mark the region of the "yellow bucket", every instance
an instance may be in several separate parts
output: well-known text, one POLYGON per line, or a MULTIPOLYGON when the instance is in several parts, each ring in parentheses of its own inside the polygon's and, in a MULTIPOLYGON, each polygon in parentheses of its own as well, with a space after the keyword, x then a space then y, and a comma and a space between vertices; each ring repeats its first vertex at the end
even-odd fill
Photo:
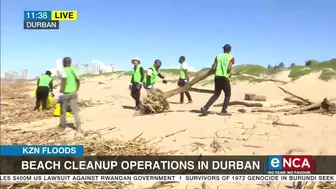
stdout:
MULTIPOLYGON (((52 106, 54 102, 54 100, 52 96, 51 95, 50 93, 47 99, 47 108, 52 108, 52 106)), ((34 94, 36 96, 37 87, 36 89, 35 87, 34 94)), ((42 110, 42 103, 39 108, 39 110, 42 110)))
MULTIPOLYGON (((53 114, 55 117, 59 117, 61 113, 61 107, 60 103, 57 103, 54 111, 53 114)), ((72 113, 68 112, 66 112, 66 117, 72 117, 72 113)))

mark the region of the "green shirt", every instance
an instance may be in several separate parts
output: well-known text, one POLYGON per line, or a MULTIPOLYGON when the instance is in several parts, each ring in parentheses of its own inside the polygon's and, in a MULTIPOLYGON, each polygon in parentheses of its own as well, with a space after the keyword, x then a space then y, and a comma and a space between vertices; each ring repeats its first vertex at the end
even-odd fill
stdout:
POLYGON ((48 75, 44 74, 40 76, 39 81, 39 82, 38 86, 47 87, 49 87, 49 85, 52 80, 52 78, 48 75))
POLYGON ((229 78, 229 74, 230 74, 228 71, 229 64, 233 57, 229 54, 227 53, 223 53, 225 54, 221 54, 217 56, 217 64, 215 74, 215 76, 219 76, 229 78))
MULTIPOLYGON (((159 73, 157 69, 156 70, 155 66, 150 67, 152 68, 148 68, 152 70, 151 73, 150 78, 151 76, 150 83, 151 85, 155 85, 156 81, 157 83, 158 73, 159 73)), ((147 83, 147 75, 144 79, 144 83, 147 83)))
POLYGON ((186 63, 184 61, 182 64, 181 62, 180 69, 180 79, 186 79, 186 75, 184 70, 185 70, 186 63))
POLYGON ((134 68, 132 72, 133 82, 136 83, 140 83, 141 81, 142 76, 140 70, 141 66, 139 65, 137 65, 135 69, 134 68))
POLYGON ((65 67, 63 70, 65 75, 63 75, 63 78, 66 78, 66 82, 65 86, 64 93, 73 93, 77 91, 77 78, 79 78, 77 71, 74 67, 65 67))

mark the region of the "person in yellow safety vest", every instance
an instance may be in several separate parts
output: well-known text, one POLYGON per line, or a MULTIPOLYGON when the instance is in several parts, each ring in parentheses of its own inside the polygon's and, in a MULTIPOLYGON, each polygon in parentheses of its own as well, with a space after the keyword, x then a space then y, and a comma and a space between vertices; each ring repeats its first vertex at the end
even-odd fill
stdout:
POLYGON ((63 131, 65 128, 67 123, 66 118, 66 114, 68 107, 69 105, 71 109, 75 119, 76 128, 78 132, 82 132, 83 131, 81 127, 81 120, 79 115, 78 100, 78 93, 77 93, 80 87, 80 80, 79 75, 75 67, 71 66, 72 61, 70 57, 65 57, 63 60, 63 70, 61 71, 61 75, 62 79, 61 82, 60 97, 59 97, 62 101, 61 108, 60 123, 58 127, 58 131, 63 131))
POLYGON ((212 66, 212 71, 216 72, 215 73, 214 83, 215 87, 214 95, 209 99, 205 106, 202 107, 201 110, 202 115, 205 116, 208 114, 208 110, 218 98, 220 95, 222 90, 224 91, 225 95, 225 96, 222 108, 220 115, 227 116, 231 116, 231 114, 227 112, 227 108, 229 104, 231 95, 231 90, 230 81, 229 79, 231 76, 232 65, 234 64, 234 58, 231 54, 230 56, 231 49, 231 45, 227 44, 223 47, 224 53, 217 56, 216 57, 212 66))
MULTIPOLYGON (((180 67, 180 74, 178 82, 178 86, 181 87, 187 84, 189 81, 188 67, 185 61, 185 57, 183 56, 182 55, 179 59, 180 67)), ((180 93, 180 104, 183 104, 184 102, 184 94, 186 95, 188 99, 188 103, 192 103, 192 99, 190 94, 188 91, 184 93, 180 93)))
POLYGON ((141 104, 140 100, 141 90, 144 78, 144 71, 141 65, 140 66, 141 62, 140 59, 136 58, 133 58, 131 61, 134 66, 132 72, 132 76, 129 88, 130 89, 132 98, 135 100, 135 109, 138 110, 141 108, 141 104))
POLYGON ((147 70, 147 74, 144 79, 144 88, 149 90, 153 89, 157 81, 158 77, 162 79, 163 79, 163 83, 165 84, 168 82, 163 78, 165 78, 160 72, 159 70, 162 64, 161 60, 157 59, 154 61, 154 65, 147 70))
POLYGON ((46 110, 47 108, 47 101, 49 94, 50 91, 52 95, 54 98, 53 89, 53 80, 51 76, 52 74, 49 70, 44 73, 46 74, 41 75, 37 82, 36 99, 36 104, 34 110, 34 111, 38 111, 41 103, 42 101, 42 110, 46 110))

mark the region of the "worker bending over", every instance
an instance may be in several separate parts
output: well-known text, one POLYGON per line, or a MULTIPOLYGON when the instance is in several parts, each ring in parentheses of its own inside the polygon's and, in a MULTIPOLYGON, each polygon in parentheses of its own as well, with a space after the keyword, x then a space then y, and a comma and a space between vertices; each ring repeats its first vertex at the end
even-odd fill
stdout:
POLYGON ((53 97, 54 96, 53 91, 53 80, 51 76, 52 74, 49 70, 44 73, 46 74, 41 75, 37 82, 36 97, 36 104, 34 110, 34 111, 38 111, 41 103, 42 101, 42 110, 46 110, 47 108, 47 101, 49 94, 50 91, 53 97))
POLYGON ((163 83, 166 84, 167 82, 164 78, 165 78, 160 72, 159 70, 162 64, 161 60, 157 59, 156 59, 152 67, 148 68, 146 78, 145 76, 144 83, 144 88, 148 90, 149 90, 153 89, 157 81, 157 80, 159 76, 162 80, 163 79, 163 83))

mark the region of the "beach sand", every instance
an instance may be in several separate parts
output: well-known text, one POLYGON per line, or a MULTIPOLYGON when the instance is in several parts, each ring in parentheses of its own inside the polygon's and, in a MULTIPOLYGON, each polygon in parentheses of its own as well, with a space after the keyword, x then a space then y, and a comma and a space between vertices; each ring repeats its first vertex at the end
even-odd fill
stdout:
MULTIPOLYGON (((107 127, 117 127, 116 131, 104 137, 114 137, 124 140, 132 139, 141 133, 144 138, 152 140, 163 151, 175 150, 177 155, 248 155, 299 154, 316 155, 323 154, 336 155, 336 116, 321 115, 313 113, 309 114, 285 116, 284 113, 250 113, 251 108, 236 106, 230 106, 228 110, 233 116, 227 117, 211 114, 205 117, 200 117, 198 113, 194 114, 192 110, 199 110, 207 101, 211 95, 192 92, 193 104, 178 104, 179 95, 169 98, 171 112, 151 115, 138 116, 135 111, 129 108, 134 107, 134 101, 131 97, 128 88, 130 77, 98 76, 97 77, 85 78, 79 92, 79 99, 102 103, 104 104, 82 109, 80 113, 83 123, 81 127, 85 130, 97 130, 107 127), (288 127, 271 125, 274 120, 286 123, 294 123, 303 127, 288 127), (215 140, 220 144, 222 149, 215 153, 211 143, 215 140), (243 108, 248 112, 240 114, 237 110, 243 108), (165 136, 182 130, 186 130, 169 137, 165 136), (97 84, 101 81, 105 84, 97 84)), ((254 84, 244 82, 232 85, 232 100, 243 100, 245 93, 251 93, 265 95, 269 103, 284 103, 283 99, 288 96, 279 89, 278 85, 294 93, 320 103, 325 98, 336 97, 336 80, 326 82, 318 79, 318 73, 305 76, 296 81, 283 85, 272 82, 265 82, 254 84)), ((28 128, 43 129, 57 127, 60 118, 51 118, 30 123, 22 124, 19 127, 28 128)), ((259 183, 212 183, 205 183, 211 188, 250 188, 268 188, 259 183)), ((201 183, 191 183, 186 182, 177 184, 174 188, 179 189, 201 188, 201 183)), ((156 87, 166 91, 177 87, 176 83, 164 84, 159 82, 156 87)), ((285 188, 293 185, 290 183, 273 183, 276 188, 285 188)), ((154 183, 136 183, 135 188, 148 187, 154 183)), ((219 112, 221 107, 211 107, 211 111, 219 112)), ((224 98, 223 93, 216 103, 222 103, 224 98)), ((195 87, 213 89, 213 85, 195 87)), ((142 89, 142 98, 147 94, 142 89)), ((285 80, 284 74, 278 77, 285 80)), ((69 122, 74 122, 71 118, 69 122)))

